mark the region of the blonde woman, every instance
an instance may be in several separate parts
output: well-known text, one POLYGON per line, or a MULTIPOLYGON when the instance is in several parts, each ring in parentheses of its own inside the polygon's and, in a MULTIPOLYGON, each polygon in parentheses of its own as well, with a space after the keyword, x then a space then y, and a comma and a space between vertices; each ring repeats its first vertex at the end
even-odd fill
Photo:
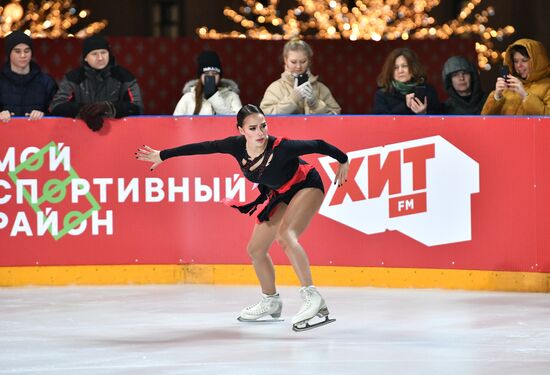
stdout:
POLYGON ((304 41, 297 39, 293 39, 285 44, 283 51, 284 71, 279 79, 270 84, 265 93, 260 105, 261 109, 267 114, 340 114, 341 108, 335 100, 327 86, 322 83, 318 80, 318 76, 313 75, 310 70, 312 62, 313 52, 310 46, 304 41))

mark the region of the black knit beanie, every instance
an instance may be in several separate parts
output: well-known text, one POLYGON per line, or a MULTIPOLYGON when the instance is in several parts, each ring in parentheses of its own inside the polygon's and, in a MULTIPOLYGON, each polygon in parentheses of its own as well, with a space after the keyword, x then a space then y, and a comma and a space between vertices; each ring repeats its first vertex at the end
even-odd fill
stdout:
POLYGON ((222 75, 222 66, 219 57, 216 52, 212 51, 203 51, 197 58, 198 67, 197 74, 199 78, 203 73, 210 71, 214 71, 222 75))
POLYGON ((94 50, 101 49, 105 49, 109 51, 110 53, 110 47, 108 42, 104 37, 97 35, 92 35, 84 40, 83 45, 82 57, 84 58, 88 55, 87 54, 94 50))
POLYGON ((22 31, 16 30, 9 34, 5 39, 5 47, 6 55, 9 61, 10 54, 13 48, 18 45, 22 43, 27 45, 31 48, 31 52, 33 47, 32 43, 32 39, 26 34, 22 31))

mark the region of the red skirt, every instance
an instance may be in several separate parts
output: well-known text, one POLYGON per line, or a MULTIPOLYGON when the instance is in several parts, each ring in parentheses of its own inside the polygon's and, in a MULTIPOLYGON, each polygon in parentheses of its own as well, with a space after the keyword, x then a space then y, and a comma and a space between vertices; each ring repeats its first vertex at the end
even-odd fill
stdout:
POLYGON ((279 203, 284 203, 288 205, 296 193, 301 190, 307 188, 319 188, 324 194, 324 186, 321 178, 318 172, 310 164, 300 164, 300 165, 293 177, 286 183, 279 188, 275 190, 270 189, 262 185, 258 185, 261 193, 255 201, 244 205, 238 205, 233 201, 226 200, 225 203, 237 209, 242 213, 247 213, 251 215, 258 210, 257 221, 262 222, 269 221, 269 218, 274 214, 279 203))

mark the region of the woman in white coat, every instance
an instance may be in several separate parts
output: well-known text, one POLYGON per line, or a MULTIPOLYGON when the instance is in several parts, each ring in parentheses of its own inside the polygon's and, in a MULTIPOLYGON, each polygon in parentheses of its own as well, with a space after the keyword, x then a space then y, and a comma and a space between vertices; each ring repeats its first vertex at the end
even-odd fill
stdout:
POLYGON ((233 80, 222 78, 222 66, 218 55, 212 51, 203 51, 198 57, 197 61, 198 65, 197 75, 198 79, 191 80, 184 85, 182 97, 177 104, 173 114, 176 115, 224 115, 235 114, 242 108, 238 86, 233 80))

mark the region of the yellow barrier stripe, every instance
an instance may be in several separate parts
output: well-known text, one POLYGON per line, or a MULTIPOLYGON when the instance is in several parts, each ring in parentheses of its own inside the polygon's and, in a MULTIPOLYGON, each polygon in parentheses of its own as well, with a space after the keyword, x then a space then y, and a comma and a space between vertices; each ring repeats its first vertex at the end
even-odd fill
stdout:
MULTIPOLYGON (((81 285, 130 284, 170 284, 174 283, 258 285, 252 265, 99 265, 97 266, 47 266, 25 267, 0 267, 0 286, 11 286, 44 285, 55 286, 76 284, 81 285)), ((550 292, 550 273, 465 270, 399 268, 312 266, 312 272, 315 285, 322 286, 380 287, 399 288, 431 288, 504 291, 550 292)), ((299 285, 291 266, 276 266, 277 284, 282 285, 299 285)))
POLYGON ((184 270, 181 266, 175 265, 92 265, 90 266, 43 266, 21 267, 0 267, 0 286, 48 285, 52 286, 69 285, 73 284, 78 285, 130 284, 155 284, 180 282, 183 278, 184 270))

